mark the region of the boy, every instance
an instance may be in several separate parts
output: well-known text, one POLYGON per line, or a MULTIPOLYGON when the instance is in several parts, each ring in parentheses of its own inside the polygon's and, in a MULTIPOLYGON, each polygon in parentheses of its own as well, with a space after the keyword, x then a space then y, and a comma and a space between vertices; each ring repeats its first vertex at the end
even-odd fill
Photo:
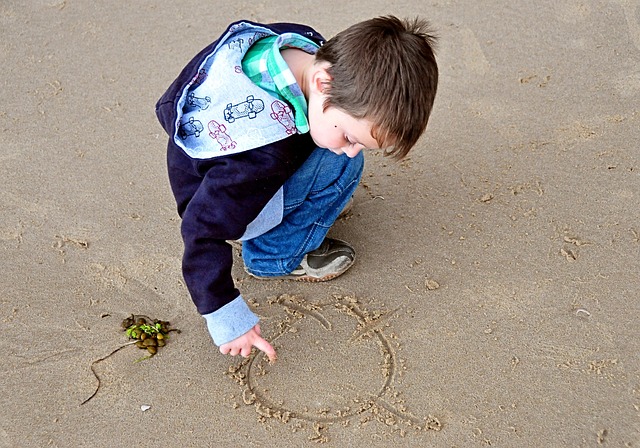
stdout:
POLYGON ((426 129, 437 88, 438 71, 432 47, 435 40, 423 20, 403 21, 388 15, 354 25, 326 42, 313 28, 288 23, 265 25, 244 21, 233 23, 219 39, 201 51, 184 69, 156 105, 157 117, 169 135, 167 158, 170 182, 182 221, 181 231, 184 242, 183 273, 188 290, 214 341, 223 354, 248 356, 254 346, 274 360, 277 353, 261 335, 258 320, 234 285, 231 274, 232 249, 227 240, 243 240, 242 254, 246 272, 257 278, 284 278, 303 281, 326 281, 341 275, 355 262, 355 251, 347 243, 326 237, 327 232, 354 193, 363 169, 362 149, 385 148, 385 154, 401 160, 426 129))

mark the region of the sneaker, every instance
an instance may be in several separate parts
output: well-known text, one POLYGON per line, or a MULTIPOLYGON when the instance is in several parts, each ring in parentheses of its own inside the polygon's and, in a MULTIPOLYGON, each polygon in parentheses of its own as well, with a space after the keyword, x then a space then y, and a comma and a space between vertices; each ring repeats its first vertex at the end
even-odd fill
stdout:
POLYGON ((287 275, 271 277, 264 277, 258 276, 247 271, 250 275, 258 279, 271 280, 287 279, 291 280, 309 282, 323 282, 336 278, 348 270, 353 264, 355 260, 355 250, 346 242, 326 237, 319 248, 306 254, 301 263, 294 271, 287 275))

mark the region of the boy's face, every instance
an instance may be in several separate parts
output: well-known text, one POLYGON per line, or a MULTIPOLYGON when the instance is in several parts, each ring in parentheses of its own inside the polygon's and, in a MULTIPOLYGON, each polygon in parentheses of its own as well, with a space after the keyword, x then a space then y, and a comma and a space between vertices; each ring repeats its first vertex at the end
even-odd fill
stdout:
POLYGON ((367 148, 371 149, 378 148, 378 144, 371 134, 372 125, 366 119, 357 119, 339 109, 332 107, 323 110, 322 105, 322 100, 318 106, 310 102, 308 111, 309 117, 310 134, 315 143, 320 147, 326 148, 337 154, 344 154, 351 158, 355 157, 362 149, 367 148))
POLYGON ((371 134, 372 125, 367 119, 357 119, 343 111, 334 107, 329 107, 323 111, 323 105, 326 98, 324 91, 324 84, 331 81, 325 70, 321 69, 312 76, 311 87, 307 97, 308 105, 308 117, 311 137, 318 147, 326 148, 337 154, 344 154, 351 158, 356 156, 363 148, 376 149, 379 145, 371 134))

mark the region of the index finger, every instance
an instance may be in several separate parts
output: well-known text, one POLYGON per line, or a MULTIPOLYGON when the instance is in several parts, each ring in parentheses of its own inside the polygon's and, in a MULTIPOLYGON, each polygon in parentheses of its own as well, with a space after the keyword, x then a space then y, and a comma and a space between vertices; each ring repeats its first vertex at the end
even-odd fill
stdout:
POLYGON ((262 338, 258 337, 253 344, 257 348, 262 351, 266 354, 268 358, 270 363, 273 364, 277 360, 277 356, 276 352, 269 342, 262 338))

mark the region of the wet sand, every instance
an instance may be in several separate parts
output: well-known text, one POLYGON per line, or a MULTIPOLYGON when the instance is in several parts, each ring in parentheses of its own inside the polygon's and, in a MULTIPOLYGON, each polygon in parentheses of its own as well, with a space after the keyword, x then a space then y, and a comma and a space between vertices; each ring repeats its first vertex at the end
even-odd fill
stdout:
POLYGON ((640 115, 640 7, 633 0, 526 3, 454 1, 388 5, 384 2, 283 2, 280 13, 265 3, 114 1, 35 0, 27 5, 10 0, 0 4, 1 90, 0 210, 0 357, 0 447, 83 446, 305 446, 321 441, 325 446, 444 447, 638 446, 640 441, 640 347, 638 328, 640 277, 640 115), (346 275, 322 285, 256 281, 245 274, 236 253, 235 279, 262 321, 263 333, 275 344, 280 360, 272 366, 258 353, 247 360, 219 355, 181 280, 179 223, 165 172, 165 136, 154 117, 154 103, 188 60, 233 20, 306 22, 328 37, 357 20, 388 13, 409 17, 419 14, 431 20, 439 35, 440 89, 427 133, 405 161, 396 163, 370 151, 351 214, 337 222, 330 234, 353 243, 359 260, 346 275), (150 361, 134 362, 142 355, 132 346, 93 365, 101 383, 95 397, 81 405, 98 387, 90 364, 128 341, 119 323, 132 312, 168 320, 180 330, 150 361))

